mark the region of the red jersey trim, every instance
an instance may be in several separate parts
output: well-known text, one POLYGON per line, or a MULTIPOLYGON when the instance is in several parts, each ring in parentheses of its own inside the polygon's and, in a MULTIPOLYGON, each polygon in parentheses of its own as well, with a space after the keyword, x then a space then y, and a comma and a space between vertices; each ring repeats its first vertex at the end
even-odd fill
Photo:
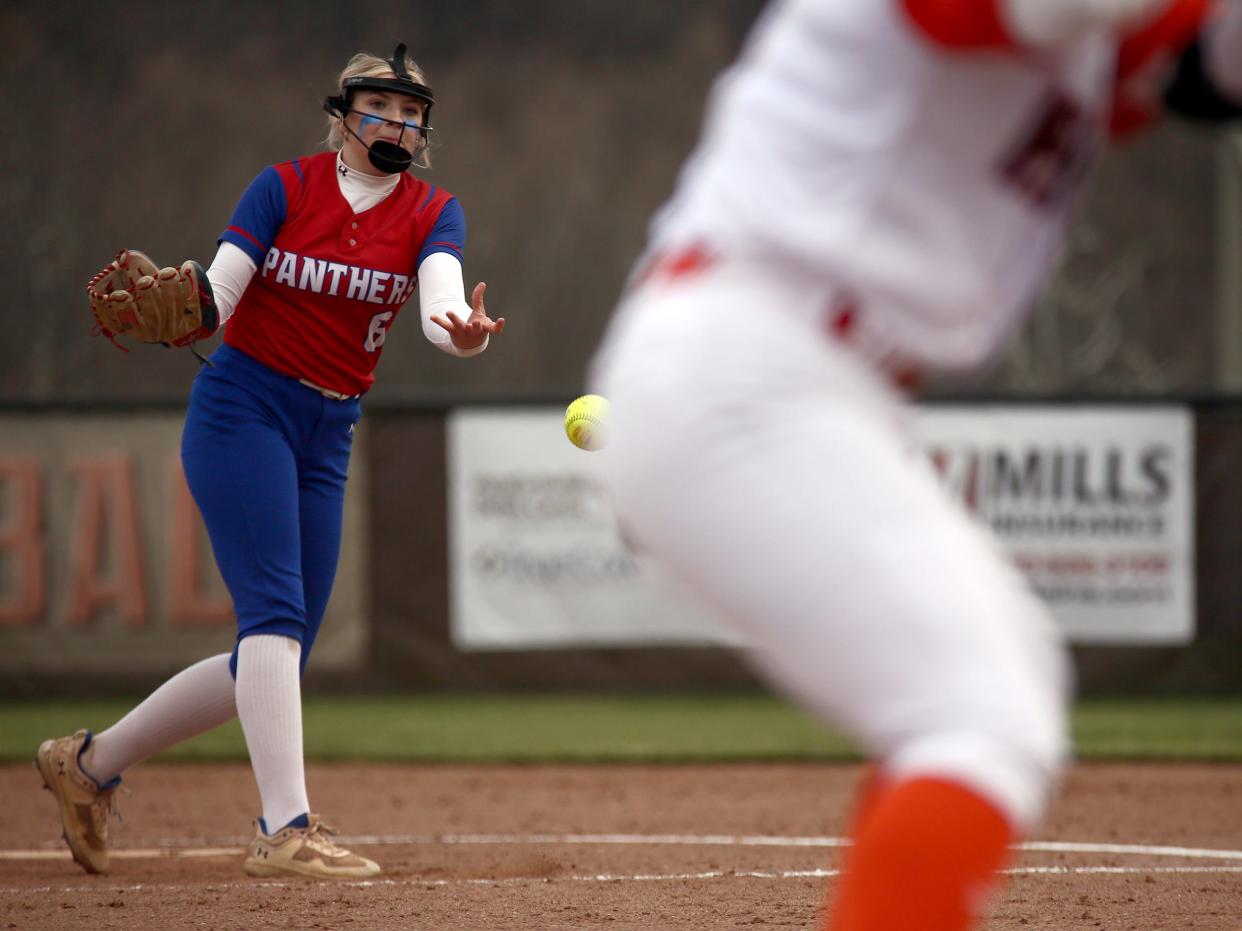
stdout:
POLYGON ((1123 37, 1118 57, 1117 71, 1119 79, 1125 80, 1157 55, 1164 53, 1179 55, 1193 42, 1211 6, 1211 0, 1174 0, 1162 14, 1145 26, 1123 37))
MULTIPOLYGON (((303 158, 273 165, 284 184, 286 196, 286 220, 293 215, 306 188, 306 178, 303 168, 303 158)), ((322 153, 330 155, 334 153, 322 153)))
POLYGON ((263 246, 256 237, 240 227, 230 225, 226 228, 228 232, 233 232, 245 238, 252 243, 258 248, 265 251, 263 246))
POLYGON ((1194 41, 1211 8, 1211 0, 1173 0, 1159 16, 1141 28, 1123 36, 1118 53, 1116 72, 1116 93, 1109 129, 1114 138, 1127 135, 1148 125, 1159 116, 1164 88, 1164 69, 1171 69, 1176 61, 1194 41))
POLYGON ((939 45, 951 48, 984 48, 1005 49, 1017 47, 1001 19, 998 8, 999 0, 900 0, 900 4, 917 29, 927 38, 939 45))

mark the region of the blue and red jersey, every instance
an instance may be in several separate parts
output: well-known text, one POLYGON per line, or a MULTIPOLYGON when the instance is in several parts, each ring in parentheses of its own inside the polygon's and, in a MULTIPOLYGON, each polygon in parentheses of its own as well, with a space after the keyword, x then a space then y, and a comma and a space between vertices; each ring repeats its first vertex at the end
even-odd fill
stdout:
POLYGON ((400 175, 393 191, 372 208, 356 214, 338 186, 336 152, 326 152, 265 168, 244 192, 220 241, 235 245, 252 258, 258 267, 225 330, 224 341, 279 372, 346 394, 361 394, 372 386, 386 331, 417 285, 417 266, 432 252, 446 252, 462 258, 467 229, 460 204, 451 194, 409 174, 400 175))

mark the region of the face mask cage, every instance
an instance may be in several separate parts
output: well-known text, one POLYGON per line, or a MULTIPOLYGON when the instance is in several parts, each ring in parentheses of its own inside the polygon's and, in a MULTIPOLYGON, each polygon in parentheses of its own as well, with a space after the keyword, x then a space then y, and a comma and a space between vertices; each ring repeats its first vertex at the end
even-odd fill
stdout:
POLYGON ((402 138, 407 131, 413 134, 417 137, 416 153, 421 152, 426 146, 428 142, 428 133, 432 132, 432 127, 425 126, 420 123, 389 119, 374 113, 349 107, 346 107, 338 111, 342 116, 352 113, 360 116, 364 119, 381 123, 402 129, 402 138))
MULTIPOLYGON (((432 89, 427 85, 414 81, 405 65, 406 47, 403 43, 397 46, 388 64, 396 78, 357 76, 343 80, 340 94, 325 98, 323 108, 329 113, 339 117, 344 121, 348 114, 353 113, 388 124, 401 127, 400 141, 407 130, 418 134, 413 156, 397 143, 378 140, 367 147, 370 161, 376 168, 389 173, 397 173, 408 169, 415 158, 423 154, 428 144, 428 135, 432 130, 430 115, 434 100, 432 89), (421 125, 390 119, 352 108, 351 103, 355 93, 364 90, 376 90, 397 93, 416 98, 424 102, 424 111, 421 125)), ((346 130, 357 137, 356 133, 346 125, 346 130)))

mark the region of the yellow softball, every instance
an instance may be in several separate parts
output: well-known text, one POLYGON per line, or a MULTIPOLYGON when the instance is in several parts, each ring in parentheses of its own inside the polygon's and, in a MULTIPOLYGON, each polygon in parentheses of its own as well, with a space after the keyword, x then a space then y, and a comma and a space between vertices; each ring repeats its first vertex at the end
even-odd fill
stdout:
POLYGON ((601 396, 588 394, 577 398, 567 407, 565 417, 565 432, 570 441, 578 448, 589 451, 601 450, 607 443, 609 402, 601 396))

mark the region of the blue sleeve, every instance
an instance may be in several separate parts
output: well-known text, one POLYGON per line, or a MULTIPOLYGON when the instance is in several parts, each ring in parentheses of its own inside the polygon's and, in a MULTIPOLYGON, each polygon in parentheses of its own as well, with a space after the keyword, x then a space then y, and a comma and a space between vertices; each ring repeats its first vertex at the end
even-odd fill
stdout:
POLYGON ((274 167, 268 167, 258 175, 243 193, 225 230, 217 241, 231 243, 247 254, 257 266, 261 265, 287 215, 287 200, 285 186, 279 173, 274 167))
POLYGON ((435 224, 426 239, 416 261, 415 268, 419 266, 428 255, 438 252, 443 252, 454 255, 460 262, 463 258, 467 232, 465 216, 459 201, 454 197, 450 197, 443 205, 435 224))

